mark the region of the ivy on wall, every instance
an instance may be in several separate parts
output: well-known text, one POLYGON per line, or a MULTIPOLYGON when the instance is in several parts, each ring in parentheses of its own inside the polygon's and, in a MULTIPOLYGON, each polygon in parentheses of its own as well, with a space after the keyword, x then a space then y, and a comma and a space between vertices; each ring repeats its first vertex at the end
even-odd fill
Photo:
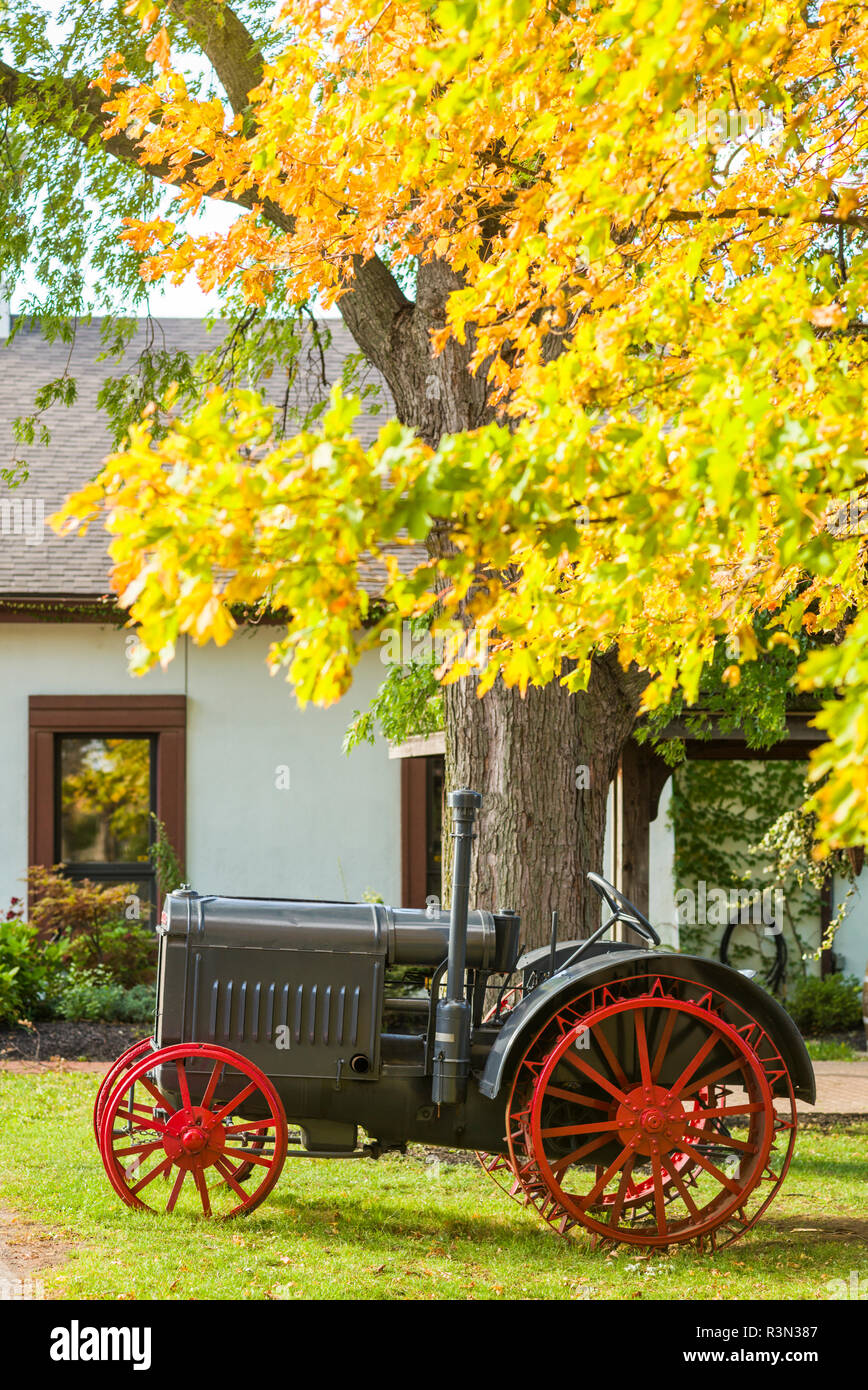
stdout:
POLYGON ((343 751, 347 754, 363 743, 374 744, 378 733, 397 744, 413 736, 439 733, 444 727, 443 691, 436 674, 437 662, 430 635, 434 614, 425 619, 416 619, 402 624, 396 619, 400 659, 384 661, 385 677, 366 711, 354 711, 343 741, 343 751))

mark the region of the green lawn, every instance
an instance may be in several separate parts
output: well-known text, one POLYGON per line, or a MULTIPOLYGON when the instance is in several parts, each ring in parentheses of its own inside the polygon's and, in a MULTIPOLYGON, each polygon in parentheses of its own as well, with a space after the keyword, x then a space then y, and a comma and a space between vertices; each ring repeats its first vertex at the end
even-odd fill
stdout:
POLYGON ((252 1217, 223 1225, 135 1213, 122 1206, 108 1185, 90 1133, 90 1109, 98 1077, 51 1073, 38 1076, 0 1074, 0 1203, 73 1241, 69 1263, 44 1272, 46 1294, 58 1298, 324 1298, 347 1299, 633 1298, 694 1299, 789 1298, 828 1299, 827 1281, 865 1271, 868 1236, 868 1122, 856 1122, 845 1131, 803 1130, 788 1181, 759 1227, 730 1250, 704 1257, 690 1251, 651 1257, 622 1246, 614 1255, 591 1251, 583 1239, 562 1240, 500 1192, 476 1165, 449 1165, 391 1156, 378 1161, 288 1161, 276 1191, 252 1217))
POLYGON ((817 1039, 806 1039, 806 1047, 810 1058, 815 1061, 835 1061, 839 1060, 851 1062, 866 1061, 866 1051, 857 1051, 846 1042, 837 1040, 817 1039))

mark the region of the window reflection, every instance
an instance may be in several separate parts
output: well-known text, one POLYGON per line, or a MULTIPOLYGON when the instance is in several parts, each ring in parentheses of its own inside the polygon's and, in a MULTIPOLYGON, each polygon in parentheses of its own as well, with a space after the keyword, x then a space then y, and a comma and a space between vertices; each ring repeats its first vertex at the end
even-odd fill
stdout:
POLYGON ((115 738, 91 736, 64 736, 60 739, 59 794, 60 858, 67 863, 116 863, 147 862, 150 839, 149 817, 152 799, 152 739, 148 737, 115 738))

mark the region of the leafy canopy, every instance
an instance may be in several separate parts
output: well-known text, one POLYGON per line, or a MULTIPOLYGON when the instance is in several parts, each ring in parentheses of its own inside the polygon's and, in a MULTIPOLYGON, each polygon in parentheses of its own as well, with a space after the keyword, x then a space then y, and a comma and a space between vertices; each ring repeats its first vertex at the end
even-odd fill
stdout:
POLYGON ((373 618, 359 577, 361 557, 447 521, 444 552, 408 579, 391 562, 385 596, 403 618, 426 614, 439 584, 443 608, 497 632, 479 688, 560 679, 581 688, 594 653, 612 646, 653 673, 644 708, 660 708, 677 688, 691 701, 721 637, 740 644, 725 681, 778 646, 797 651, 806 633, 821 640, 792 675, 799 691, 837 689, 818 717, 830 740, 814 759, 821 832, 827 843, 868 834, 868 638, 861 497, 866 487, 864 294, 866 290, 868 15, 855 3, 720 4, 707 0, 442 0, 335 0, 328 5, 290 0, 281 9, 260 77, 242 110, 194 89, 182 72, 174 14, 147 0, 130 7, 143 22, 149 77, 120 49, 106 53, 97 79, 109 118, 105 139, 133 138, 143 167, 168 169, 179 190, 172 209, 124 219, 145 280, 196 272, 202 284, 231 286, 255 306, 276 293, 341 305, 366 259, 378 256, 406 275, 442 262, 456 278, 431 353, 468 341, 494 410, 490 423, 425 445, 411 425, 388 424, 368 450, 351 437, 353 405, 336 392, 321 428, 281 441, 257 396, 214 389, 197 408, 179 407, 158 432, 146 416, 95 482, 65 507, 68 527, 103 511, 113 535, 114 586, 140 628, 140 667, 170 656, 179 632, 224 643, 233 632, 229 603, 268 601, 294 614, 286 636, 271 650, 302 698, 328 703, 346 689, 359 656, 393 617, 373 618), (224 235, 191 236, 181 217, 205 197, 233 199, 247 209, 224 235))

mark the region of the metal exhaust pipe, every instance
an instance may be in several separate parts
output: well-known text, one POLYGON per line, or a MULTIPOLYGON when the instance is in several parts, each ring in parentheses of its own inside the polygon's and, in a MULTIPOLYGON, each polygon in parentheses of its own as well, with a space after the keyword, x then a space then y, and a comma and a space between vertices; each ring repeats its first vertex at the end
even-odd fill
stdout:
POLYGON ((465 997, 466 954, 471 854, 475 815, 482 803, 480 793, 467 789, 461 789, 448 794, 453 814, 454 855, 447 974, 447 997, 436 1006, 432 1096, 435 1104, 454 1103, 464 1099, 470 1067, 470 1007, 465 997))

